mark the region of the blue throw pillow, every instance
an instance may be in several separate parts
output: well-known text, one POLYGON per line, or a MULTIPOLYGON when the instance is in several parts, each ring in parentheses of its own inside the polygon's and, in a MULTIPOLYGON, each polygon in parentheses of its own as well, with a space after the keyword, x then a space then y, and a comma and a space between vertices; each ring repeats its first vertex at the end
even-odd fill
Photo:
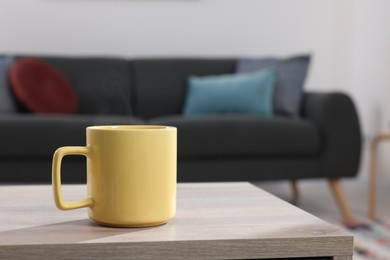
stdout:
POLYGON ((274 109, 276 114, 295 116, 299 115, 300 106, 303 94, 303 87, 309 66, 310 62, 310 55, 304 55, 302 56, 298 56, 287 59, 268 58, 260 59, 242 59, 237 61, 236 68, 236 72, 239 73, 245 72, 245 73, 259 70, 272 68, 276 70, 278 76, 275 88, 274 109))
POLYGON ((0 113, 15 113, 18 111, 18 107, 10 88, 8 78, 8 74, 10 67, 13 63, 15 60, 15 58, 10 56, 2 56, 4 57, 0 57, 0 113))
POLYGON ((188 90, 185 104, 183 114, 186 115, 225 114, 246 114, 269 115, 273 115, 273 97, 276 74, 275 70, 268 69, 253 73, 233 74, 229 75, 209 76, 200 77, 194 76, 189 77, 188 82, 188 90))

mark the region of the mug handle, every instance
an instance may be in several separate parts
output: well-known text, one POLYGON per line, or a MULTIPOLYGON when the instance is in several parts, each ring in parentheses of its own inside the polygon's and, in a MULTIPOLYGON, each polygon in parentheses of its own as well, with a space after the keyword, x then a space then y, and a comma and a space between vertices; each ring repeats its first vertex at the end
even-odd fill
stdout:
POLYGON ((57 207, 62 210, 67 210, 76 209, 84 207, 90 207, 94 204, 92 198, 88 198, 78 201, 71 202, 67 202, 63 200, 61 183, 61 165, 63 157, 67 155, 83 155, 89 157, 92 151, 90 147, 76 146, 69 146, 67 147, 61 147, 56 150, 53 156, 52 167, 52 184, 55 203, 57 207))

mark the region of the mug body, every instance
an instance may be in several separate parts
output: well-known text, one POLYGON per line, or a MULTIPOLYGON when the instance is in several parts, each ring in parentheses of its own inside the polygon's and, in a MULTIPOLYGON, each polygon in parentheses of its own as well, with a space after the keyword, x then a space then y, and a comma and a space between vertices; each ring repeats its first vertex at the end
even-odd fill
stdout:
POLYGON ((87 146, 91 148, 91 154, 87 159, 87 177, 88 195, 93 201, 93 205, 88 210, 90 218, 101 225, 128 227, 138 227, 159 225, 165 223, 176 214, 176 167, 177 149, 176 128, 164 126, 94 126, 87 128, 87 146))

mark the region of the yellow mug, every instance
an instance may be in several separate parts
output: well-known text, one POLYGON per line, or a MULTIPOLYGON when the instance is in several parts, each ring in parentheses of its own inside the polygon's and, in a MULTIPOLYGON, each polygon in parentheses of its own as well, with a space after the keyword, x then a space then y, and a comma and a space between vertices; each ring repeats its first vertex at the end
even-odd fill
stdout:
POLYGON ((88 207, 88 213, 90 218, 97 223, 102 225, 124 227, 139 227, 160 225, 165 223, 175 215, 176 209, 176 179, 177 145, 177 131, 176 127, 160 126, 145 126, 141 125, 127 126, 97 126, 87 127, 86 131, 87 137, 86 146, 71 146, 58 148, 53 156, 52 173, 52 182, 55 204, 60 210, 67 210, 88 207), (61 166, 62 158, 67 155, 84 155, 87 159, 87 183, 88 197, 80 201, 68 202, 63 200, 61 185, 61 166))

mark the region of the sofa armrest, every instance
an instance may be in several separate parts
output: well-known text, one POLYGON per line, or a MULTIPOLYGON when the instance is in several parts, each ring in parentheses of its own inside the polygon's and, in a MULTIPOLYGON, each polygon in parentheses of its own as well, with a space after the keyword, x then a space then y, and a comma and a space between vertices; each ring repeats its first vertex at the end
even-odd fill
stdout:
POLYGON ((324 177, 334 178, 351 176, 355 176, 358 172, 361 149, 361 133, 359 121, 356 109, 352 100, 348 95, 341 93, 322 93, 308 92, 304 94, 303 105, 303 117, 314 122, 319 128, 321 132, 321 141, 319 173, 324 177))

